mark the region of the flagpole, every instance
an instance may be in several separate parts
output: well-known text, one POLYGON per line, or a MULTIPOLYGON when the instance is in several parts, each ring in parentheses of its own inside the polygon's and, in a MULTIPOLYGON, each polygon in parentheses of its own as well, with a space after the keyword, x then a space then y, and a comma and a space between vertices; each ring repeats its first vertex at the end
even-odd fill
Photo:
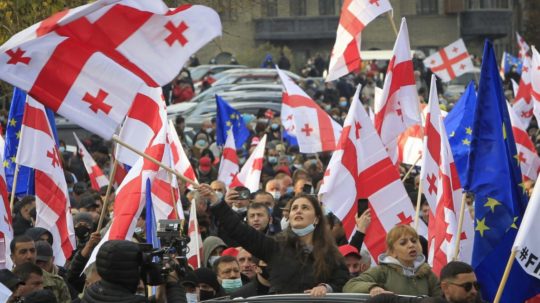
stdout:
POLYGON ((509 276, 510 272, 511 269, 516 257, 517 251, 515 248, 512 248, 512 251, 507 263, 505 270, 502 277, 501 282, 498 289, 494 300, 493 303, 499 303, 500 300, 505 286, 509 276))
POLYGON ((19 170, 19 165, 20 164, 16 163, 14 174, 13 182, 12 187, 11 195, 10 200, 10 209, 12 209, 13 211, 14 199, 15 199, 17 183, 19 170))
POLYGON ((419 217, 420 212, 420 208, 422 192, 422 178, 420 178, 419 183, 417 198, 416 206, 415 221, 414 220, 415 224, 414 229, 417 230, 418 230, 419 217))
POLYGON ((117 161, 116 157, 113 163, 113 167, 111 173, 109 177, 109 182, 107 188, 105 197, 103 203, 103 205, 100 216, 97 229, 95 230, 99 231, 101 230, 105 216, 108 210, 109 200, 109 198, 114 180, 118 164, 118 159, 117 161))
POLYGON ((464 219, 465 207, 466 196, 466 192, 463 192, 459 217, 457 233, 456 234, 457 236, 453 260, 456 261, 458 260, 459 249, 463 224, 464 219))
POLYGON ((112 136, 112 140, 121 145, 125 147, 133 152, 159 166, 168 172, 173 174, 183 181, 184 181, 191 184, 196 188, 197 188, 199 184, 195 181, 188 178, 187 178, 175 170, 171 168, 160 162, 154 158, 138 150, 127 143, 122 141, 117 135, 112 136))
MULTIPOLYGON (((194 204, 191 206, 195 208, 194 215, 195 213, 195 219, 193 220, 197 220, 196 224, 194 224, 196 241, 197 259, 198 268, 202 267, 201 266, 200 254, 199 237, 198 221, 196 217, 196 205, 194 204)), ((189 227, 188 229, 188 234, 189 232, 189 227)), ((191 221, 191 218, 190 219, 191 221)))
POLYGON ((393 18, 392 11, 389 11, 387 14, 387 16, 391 24, 393 30, 397 38, 398 34, 398 31, 395 23, 393 18))
POLYGON ((173 181, 172 174, 170 173, 168 173, 168 179, 170 186, 171 196, 173 208, 173 210, 175 214, 176 219, 180 219, 179 218, 177 207, 177 200, 175 199, 174 188, 172 182, 173 181))
POLYGON ((405 181, 408 177, 420 159, 421 159, 422 155, 420 154, 413 164, 409 169, 405 175, 401 180, 401 181, 405 181))

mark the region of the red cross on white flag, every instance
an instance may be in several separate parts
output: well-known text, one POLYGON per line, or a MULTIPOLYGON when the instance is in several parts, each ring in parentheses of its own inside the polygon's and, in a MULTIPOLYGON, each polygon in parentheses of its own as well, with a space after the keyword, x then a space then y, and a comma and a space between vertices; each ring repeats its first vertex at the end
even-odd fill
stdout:
POLYGON ((256 192, 260 186, 260 179, 263 165, 265 148, 266 144, 266 135, 264 135, 252 153, 246 161, 238 174, 234 177, 229 186, 231 188, 238 186, 243 186, 247 188, 252 192, 256 192))
POLYGON ((540 158, 536 150, 535 146, 527 132, 528 124, 524 124, 519 117, 517 109, 508 105, 508 110, 512 126, 512 130, 516 144, 517 151, 516 160, 520 165, 522 176, 524 181, 529 180, 537 181, 538 173, 540 166, 540 158))
POLYGON ((423 60, 425 66, 429 68, 444 82, 448 82, 465 73, 472 71, 474 67, 473 63, 462 39, 460 39, 443 48, 442 49, 423 60))
POLYGON ((388 0, 347 0, 344 1, 340 16, 335 42, 330 60, 328 75, 325 81, 332 81, 350 73, 359 70, 361 66, 361 53, 360 49, 361 43, 361 33, 365 26, 380 15, 393 9, 388 0))
POLYGON ((530 46, 528 44, 521 35, 517 32, 516 33, 516 37, 519 48, 518 57, 522 59, 526 57, 529 57, 530 46))
POLYGON ((53 247, 55 264, 64 265, 71 255, 76 246, 74 229, 67 186, 56 143, 43 105, 29 97, 26 104, 21 131, 21 136, 17 156, 17 163, 35 169, 35 185, 36 207, 37 214, 35 226, 44 228, 50 231, 54 237, 53 247))
POLYGON ((276 67, 278 73, 284 88, 282 107, 282 116, 286 118, 282 122, 284 127, 290 135, 295 137, 298 141, 299 149, 301 153, 311 153, 335 150, 336 146, 342 127, 335 121, 321 108, 288 76, 276 67))
POLYGON ((107 177, 105 176, 100 168, 84 146, 75 133, 73 133, 79 150, 79 153, 82 157, 83 163, 88 174, 91 183, 91 187, 96 190, 99 191, 101 187, 108 185, 109 181, 107 177))
POLYGON ((515 92, 515 96, 513 104, 513 108, 517 115, 516 118, 520 120, 522 125, 528 126, 532 118, 533 114, 534 103, 532 101, 532 95, 531 97, 532 89, 531 78, 532 60, 530 56, 526 56, 522 58, 523 61, 521 77, 519 83, 519 85, 515 86, 513 79, 511 79, 515 92))
MULTIPOLYGON (((455 251, 457 228, 462 199, 462 191, 451 151, 439 106, 435 75, 432 75, 429 101, 424 133, 424 145, 422 161, 421 179, 423 192, 431 209, 428 228, 429 262, 437 275, 445 265, 453 259, 455 251)), ((460 260, 469 261, 472 257, 472 247, 473 243, 472 220, 467 214, 464 218, 464 225, 465 236, 460 243, 461 251, 460 260)))
MULTIPOLYGON (((357 199, 362 198, 368 198, 372 219, 364 241, 371 255, 377 260, 378 255, 386 250, 385 241, 386 233, 397 224, 408 223, 412 222, 415 212, 410 199, 400 179, 399 172, 390 159, 372 123, 359 99, 360 86, 354 96, 338 144, 338 148, 333 154, 328 166, 319 194, 323 203, 327 207, 342 221, 347 236, 350 237, 355 227, 355 216, 357 212, 357 199)), ((420 233, 424 234, 427 228, 424 224, 420 233)))
POLYGON ((224 182, 227 188, 229 187, 234 178, 238 175, 239 171, 239 163, 233 134, 230 128, 227 133, 227 136, 222 155, 218 175, 218 180, 224 182))
MULTIPOLYGON (((0 169, 0 238, 0 242, 3 241, 3 249, 0 250, 0 258, 6 261, 0 264, 0 268, 12 269, 13 262, 10 257, 11 253, 10 246, 11 241, 13 238, 12 217, 11 212, 10 203, 8 199, 8 191, 6 182, 5 173, 4 169, 0 169)), ((4 152, 5 142, 2 136, 0 136, 0 159, 4 159, 4 152)))
POLYGON ((393 56, 389 64, 383 87, 383 92, 381 97, 375 99, 374 105, 375 117, 374 121, 375 127, 392 161, 396 164, 398 157, 398 148, 397 146, 398 136, 410 126, 421 123, 419 111, 418 96, 413 71, 413 66, 409 42, 409 38, 406 20, 403 18, 401 24, 400 30, 393 49, 393 56))
POLYGON ((536 119, 540 122, 540 55, 535 47, 533 45, 532 50, 532 57, 530 73, 531 89, 531 97, 533 101, 533 112, 536 119))
POLYGON ((218 14, 210 8, 197 5, 186 5, 170 11, 161 1, 138 1, 121 0, 78 8, 67 17, 46 20, 16 35, 0 48, 0 78, 26 91, 37 100, 61 115, 103 137, 110 138, 127 113, 137 93, 143 91, 145 86, 158 87, 167 83, 175 77, 192 54, 215 37, 221 34, 221 26, 218 14))

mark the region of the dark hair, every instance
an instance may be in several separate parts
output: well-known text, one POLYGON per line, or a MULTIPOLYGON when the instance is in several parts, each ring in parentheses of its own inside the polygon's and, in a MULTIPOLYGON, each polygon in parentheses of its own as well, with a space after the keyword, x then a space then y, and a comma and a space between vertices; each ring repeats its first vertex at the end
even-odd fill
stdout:
POLYGON ((15 203, 13 209, 13 213, 16 215, 20 215, 20 212, 23 207, 32 203, 37 200, 36 199, 35 196, 31 195, 26 195, 28 196, 25 196, 20 200, 15 203))
POLYGON ((257 202, 251 202, 247 207, 247 213, 249 213, 250 209, 265 209, 269 217, 271 217, 271 214, 269 209, 265 204, 257 202))
POLYGON ((455 278, 458 274, 466 273, 470 273, 474 271, 472 267, 468 264, 460 261, 451 261, 441 269, 440 277, 440 281, 442 281, 455 278))
POLYGON ((11 253, 13 253, 15 252, 16 244, 19 243, 34 242, 34 240, 29 236, 25 234, 21 235, 20 235, 13 238, 10 243, 10 247, 11 253))
POLYGON ((17 265, 13 271, 13 273, 16 275, 23 281, 26 282, 26 281, 29 277, 32 274, 36 274, 40 276, 43 276, 43 270, 38 266, 31 262, 27 262, 18 266, 17 265))
MULTIPOLYGON (((324 214, 320 203, 314 195, 300 194, 289 201, 291 210, 296 200, 303 198, 308 200, 314 208, 315 214, 319 221, 313 232, 313 249, 312 253, 314 258, 314 273, 317 278, 324 281, 331 276, 333 268, 343 261, 344 264, 344 258, 339 251, 329 230, 326 216, 324 214)), ((290 227, 284 232, 278 234, 277 239, 284 241, 290 246, 299 251, 303 249, 300 240, 300 238, 290 231, 290 227)))
POLYGON ((217 276, 219 273, 218 268, 219 270, 219 265, 222 263, 228 263, 235 262, 238 264, 239 264, 236 258, 237 257, 229 256, 231 255, 226 255, 220 257, 214 262, 213 267, 217 276))

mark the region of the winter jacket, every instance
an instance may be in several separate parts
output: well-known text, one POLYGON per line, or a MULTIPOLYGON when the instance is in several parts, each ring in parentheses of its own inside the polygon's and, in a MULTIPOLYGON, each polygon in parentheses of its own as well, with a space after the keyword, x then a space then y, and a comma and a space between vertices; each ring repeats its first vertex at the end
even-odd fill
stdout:
POLYGON ((373 288, 377 286, 396 294, 403 295, 419 296, 426 295, 432 297, 437 297, 441 296, 441 291, 438 279, 432 271, 429 265, 425 263, 425 259, 423 255, 419 255, 417 259, 414 263, 414 267, 409 268, 404 266, 396 259, 385 254, 379 255, 379 265, 371 268, 357 277, 352 279, 344 286, 343 291, 353 293, 368 293, 373 288))
MULTIPOLYGON (((348 270, 343 260, 340 259, 336 260, 328 255, 327 265, 331 270, 331 274, 325 279, 320 279, 315 276, 314 269, 314 260, 312 248, 304 247, 301 249, 296 249, 286 242, 269 237, 257 231, 248 225, 241 222, 239 218, 226 203, 223 201, 211 207, 211 211, 219 223, 219 228, 229 234, 230 237, 238 241, 241 246, 258 258, 266 262, 270 271, 270 275, 269 279, 271 286, 269 293, 302 293, 307 290, 317 286, 322 283, 327 284, 333 292, 341 292, 342 287, 349 278, 348 270)), ((292 238, 297 237, 290 231, 285 231, 291 233, 286 236, 292 238)))
POLYGON ((237 297, 246 298, 256 296, 267 295, 269 291, 269 287, 266 286, 260 283, 257 277, 255 277, 255 278, 237 290, 231 293, 230 296, 232 298, 239 298, 237 297))
POLYGON ((83 296, 80 302, 87 303, 131 303, 145 303, 148 301, 145 297, 136 295, 124 288, 118 285, 107 282, 108 281, 101 280, 91 285, 90 287, 86 288, 83 296))

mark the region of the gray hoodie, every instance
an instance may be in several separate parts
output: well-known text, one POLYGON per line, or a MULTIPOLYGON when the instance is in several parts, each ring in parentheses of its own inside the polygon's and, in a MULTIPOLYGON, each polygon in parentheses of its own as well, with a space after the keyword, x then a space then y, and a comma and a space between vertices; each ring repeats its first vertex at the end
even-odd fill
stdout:
POLYGON ((227 246, 221 238, 214 236, 208 236, 203 242, 203 260, 202 267, 209 267, 208 265, 208 261, 211 254, 216 248, 220 247, 227 248, 227 246))
POLYGON ((415 275, 422 264, 423 265, 425 262, 425 258, 423 254, 419 254, 414 262, 413 267, 408 267, 402 264, 395 258, 384 253, 380 254, 378 260, 380 265, 381 264, 391 264, 396 265, 402 268, 403 270, 403 274, 408 277, 411 277, 415 275))

